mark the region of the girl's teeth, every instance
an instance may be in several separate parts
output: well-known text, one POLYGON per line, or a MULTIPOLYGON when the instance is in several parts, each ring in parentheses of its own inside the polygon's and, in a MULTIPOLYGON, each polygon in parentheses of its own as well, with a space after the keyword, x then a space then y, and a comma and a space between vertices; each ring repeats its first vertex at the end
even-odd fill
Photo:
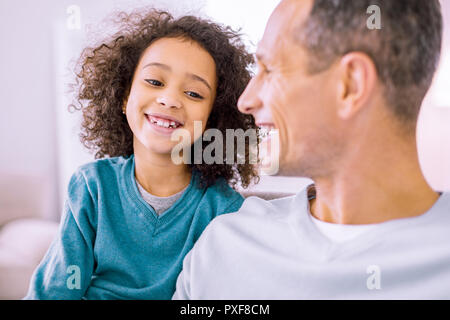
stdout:
POLYGON ((172 121, 171 122, 167 122, 162 120, 159 120, 151 119, 151 122, 158 125, 159 126, 167 128, 172 127, 172 128, 176 128, 176 122, 172 121))

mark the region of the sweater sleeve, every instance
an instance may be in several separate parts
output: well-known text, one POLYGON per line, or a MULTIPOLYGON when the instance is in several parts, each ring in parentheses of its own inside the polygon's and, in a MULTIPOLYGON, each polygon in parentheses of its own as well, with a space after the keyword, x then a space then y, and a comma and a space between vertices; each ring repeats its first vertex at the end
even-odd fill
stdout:
POLYGON ((223 213, 233 213, 238 212, 242 205, 244 201, 244 199, 240 194, 236 192, 235 200, 230 204, 227 207, 224 211, 223 213))
POLYGON ((94 255, 93 246, 95 238, 95 229, 92 223, 96 212, 96 207, 82 172, 77 172, 70 179, 68 197, 65 204, 58 235, 53 241, 43 259, 33 274, 27 294, 24 299, 37 299, 48 300, 52 299, 63 300, 75 300, 83 297, 90 283, 94 268, 94 255))

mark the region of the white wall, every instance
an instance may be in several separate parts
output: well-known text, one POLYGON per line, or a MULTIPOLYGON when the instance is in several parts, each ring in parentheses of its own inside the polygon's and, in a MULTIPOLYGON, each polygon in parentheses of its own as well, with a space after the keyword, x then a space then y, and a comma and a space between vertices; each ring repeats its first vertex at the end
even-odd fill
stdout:
POLYGON ((56 159, 55 127, 56 123, 53 109, 52 72, 50 25, 48 17, 52 15, 55 6, 48 1, 34 1, 28 0, 22 1, 2 0, 0 4, 0 38, 2 42, 0 53, 0 95, 1 99, 0 136, 0 171, 4 173, 34 176, 44 184, 50 186, 51 191, 45 194, 45 215, 51 216, 57 202, 55 195, 56 186, 54 182, 56 173, 54 169, 57 165, 56 159))

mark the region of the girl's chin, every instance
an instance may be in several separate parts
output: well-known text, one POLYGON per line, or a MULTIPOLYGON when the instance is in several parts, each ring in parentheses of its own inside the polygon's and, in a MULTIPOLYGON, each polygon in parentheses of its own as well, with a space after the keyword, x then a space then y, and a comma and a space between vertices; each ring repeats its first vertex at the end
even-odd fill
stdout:
POLYGON ((173 148, 176 144, 176 143, 169 140, 163 141, 159 140, 161 139, 151 138, 153 139, 147 139, 147 141, 138 141, 140 142, 134 144, 135 153, 137 151, 142 154, 152 154, 162 156, 170 156, 173 148))
POLYGON ((151 145, 146 148, 146 151, 149 153, 161 156, 166 156, 170 157, 171 156, 172 148, 168 148, 168 146, 167 145, 158 147, 160 146, 151 145))
POLYGON ((179 152, 185 148, 190 148, 190 145, 187 147, 184 144, 180 145, 182 142, 180 137, 180 141, 172 141, 170 136, 162 136, 155 134, 149 134, 147 131, 140 140, 135 134, 134 139, 135 139, 134 146, 135 150, 139 149, 139 153, 148 154, 152 154, 160 156, 166 156, 171 157, 173 149, 176 148, 179 152))

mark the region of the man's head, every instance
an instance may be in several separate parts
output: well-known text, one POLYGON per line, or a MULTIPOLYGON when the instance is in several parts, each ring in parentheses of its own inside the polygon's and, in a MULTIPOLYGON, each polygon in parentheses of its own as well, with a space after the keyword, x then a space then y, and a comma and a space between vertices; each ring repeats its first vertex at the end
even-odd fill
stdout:
POLYGON ((275 126, 280 132, 281 151, 280 158, 280 174, 315 177, 331 173, 345 156, 355 148, 355 141, 362 136, 374 135, 378 130, 399 129, 394 132, 408 137, 414 136, 417 118, 423 98, 430 86, 440 55, 442 32, 442 19, 439 0, 360 0, 356 1, 336 0, 284 0, 276 8, 269 20, 263 37, 258 46, 257 55, 259 70, 239 100, 239 107, 242 112, 253 114, 258 124, 275 126), (368 29, 367 22, 371 15, 366 12, 371 5, 377 5, 380 9, 381 29, 368 29))

